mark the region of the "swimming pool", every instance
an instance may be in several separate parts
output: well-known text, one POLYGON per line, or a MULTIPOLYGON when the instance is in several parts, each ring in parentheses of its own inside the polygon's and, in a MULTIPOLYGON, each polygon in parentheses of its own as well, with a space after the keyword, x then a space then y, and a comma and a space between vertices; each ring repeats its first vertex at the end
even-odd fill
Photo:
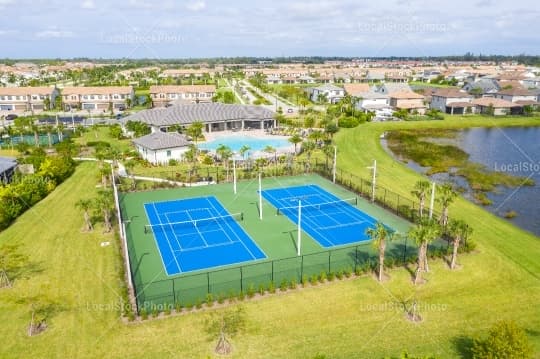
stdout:
POLYGON ((233 151, 237 152, 245 145, 249 146, 251 152, 262 151, 265 147, 270 146, 276 149, 291 147, 291 143, 285 138, 278 138, 266 137, 262 138, 252 137, 233 135, 234 136, 229 136, 217 138, 211 141, 205 142, 198 145, 199 149, 214 151, 221 145, 228 146, 233 151))

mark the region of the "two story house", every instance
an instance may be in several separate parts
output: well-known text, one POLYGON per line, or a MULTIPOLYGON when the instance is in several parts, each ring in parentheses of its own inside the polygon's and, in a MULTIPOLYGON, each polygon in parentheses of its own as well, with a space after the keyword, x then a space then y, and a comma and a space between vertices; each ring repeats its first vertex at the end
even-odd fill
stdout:
POLYGON ((164 86, 150 86, 150 96, 154 107, 165 107, 173 104, 174 103, 188 103, 211 102, 216 92, 216 85, 166 85, 164 86))
POLYGON ((17 113, 28 111, 37 112, 48 110, 52 107, 59 93, 55 87, 0 87, 0 112, 17 113))
POLYGON ((133 103, 134 95, 134 89, 130 86, 113 86, 107 87, 66 87, 61 90, 64 108, 67 112, 72 109, 78 109, 92 111, 100 111, 121 110, 129 107, 133 103))
POLYGON ((472 112, 473 107, 472 102, 473 96, 468 94, 467 92, 456 90, 458 89, 444 88, 434 90, 431 96, 430 108, 438 110, 444 113, 451 114, 463 114, 467 112, 467 109, 472 112))
POLYGON ((341 87, 329 84, 325 84, 317 87, 307 89, 311 101, 316 102, 325 102, 336 103, 340 101, 345 95, 345 90, 341 87))

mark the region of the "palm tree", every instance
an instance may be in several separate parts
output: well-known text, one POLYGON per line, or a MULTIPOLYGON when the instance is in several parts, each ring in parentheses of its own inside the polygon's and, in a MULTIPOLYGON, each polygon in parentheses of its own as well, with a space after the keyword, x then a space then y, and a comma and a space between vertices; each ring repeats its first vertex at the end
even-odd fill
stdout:
POLYGON ((271 155, 273 154, 274 156, 274 164, 277 169, 277 150, 272 146, 268 145, 262 150, 265 152, 271 155))
POLYGON ((52 147, 52 133, 54 129, 52 125, 45 125, 44 128, 47 134, 48 142, 48 146, 49 148, 52 147))
POLYGON ((221 162, 225 165, 226 171, 226 181, 230 180, 229 179, 229 161, 233 154, 233 153, 230 147, 226 146, 227 145, 220 144, 216 149, 216 153, 219 157, 221 162))
POLYGON ((433 240, 439 236, 440 232, 440 228, 432 221, 428 221, 424 220, 409 230, 408 235, 409 238, 413 239, 418 246, 418 257, 417 268, 415 272, 414 285, 418 284, 421 276, 421 273, 429 271, 427 260, 427 254, 428 246, 433 240))
POLYGON ((93 204, 91 200, 87 199, 80 199, 76 204, 77 207, 83 210, 84 214, 83 213, 85 224, 84 231, 88 232, 93 230, 93 227, 90 216, 89 211, 92 207, 93 204))
POLYGON ((466 222, 462 220, 453 220, 449 222, 449 233, 452 239, 453 251, 450 265, 450 269, 456 269, 457 256, 459 247, 462 240, 466 240, 473 232, 472 228, 468 226, 466 222))
POLYGON ((304 141, 302 144, 302 151, 306 153, 306 171, 309 172, 311 167, 311 156, 313 151, 315 150, 316 146, 315 142, 308 140, 309 141, 304 141))
POLYGON ((393 240, 395 232, 392 231, 385 227, 383 223, 377 222, 374 228, 367 228, 366 233, 373 241, 373 246, 378 250, 379 256, 379 261, 378 280, 380 283, 383 279, 384 269, 384 262, 386 245, 387 241, 393 240))
POLYGON ((131 177, 132 181, 131 186, 132 189, 135 189, 136 184, 133 171, 136 165, 136 161, 132 159, 130 159, 124 163, 124 166, 128 172, 127 174, 131 177))
POLYGON ((325 138, 325 134, 321 131, 320 130, 316 130, 316 131, 311 132, 308 137, 311 141, 313 141, 318 147, 319 145, 319 143, 325 138))
POLYGON ((110 191, 100 190, 98 196, 95 200, 94 203, 95 208, 102 214, 104 222, 104 232, 109 233, 112 229, 112 223, 111 225, 112 215, 113 203, 112 192, 110 191))
POLYGON ((298 134, 296 132, 293 136, 288 139, 288 141, 293 144, 294 144, 294 148, 295 156, 297 153, 297 145, 303 141, 302 137, 298 134))
POLYGON ((202 130, 204 126, 202 122, 200 121, 194 121, 188 128, 187 126, 186 132, 193 140, 197 145, 197 141, 202 135, 202 130))
POLYGON ((56 127, 58 138, 58 139, 61 143, 63 140, 63 136, 64 136, 63 132, 65 128, 65 126, 63 122, 59 122, 57 126, 56 127))
POLYGON ((36 147, 40 147, 39 134, 39 128, 36 124, 32 123, 30 126, 32 133, 33 131, 35 145, 36 147))
POLYGON ((441 204, 442 210, 441 216, 439 222, 445 229, 447 225, 449 217, 448 209, 450 205, 454 201, 457 196, 457 192, 454 189, 452 183, 446 183, 439 187, 439 192, 436 201, 441 204))
POLYGON ((423 180, 416 182, 416 183, 412 192, 411 190, 411 194, 412 194, 418 198, 419 202, 419 215, 421 219, 423 216, 423 212, 425 205, 425 201, 427 194, 428 191, 430 187, 430 182, 428 181, 423 180))
POLYGON ((249 153, 248 153, 251 149, 251 147, 247 145, 243 145, 239 150, 239 154, 245 159, 245 155, 247 152, 249 156, 249 153))

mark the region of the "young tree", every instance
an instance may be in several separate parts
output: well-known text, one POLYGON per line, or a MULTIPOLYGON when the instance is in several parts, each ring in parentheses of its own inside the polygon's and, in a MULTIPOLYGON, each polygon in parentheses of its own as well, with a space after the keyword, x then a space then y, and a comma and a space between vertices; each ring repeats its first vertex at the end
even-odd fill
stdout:
POLYGON ((93 205, 92 201, 88 199, 80 199, 75 205, 83 211, 84 223, 85 221, 84 231, 88 232, 93 230, 93 225, 91 219, 91 217, 89 211, 92 209, 93 205))
POLYGON ((216 149, 216 154, 219 156, 220 160, 224 165, 226 169, 226 181, 229 181, 229 162, 233 155, 233 153, 230 147, 226 146, 227 145, 220 144, 216 149))
POLYGON ((294 145, 294 150, 296 156, 297 153, 297 145, 303 141, 302 137, 296 133, 287 140, 294 145))
POLYGON ((413 239, 418 246, 418 257, 417 268, 415 272, 414 283, 415 285, 419 283, 421 276, 422 272, 428 272, 427 255, 428 245, 435 239, 439 236, 440 230, 438 226, 432 221, 424 220, 409 230, 408 235, 409 238, 413 239))
POLYGON ((528 339, 524 330, 517 326, 515 322, 511 321, 500 321, 493 326, 489 331, 487 339, 474 339, 473 345, 471 351, 474 359, 495 359, 499 358, 512 359, 524 359, 533 357, 533 348, 528 339))
POLYGON ((271 155, 273 154, 274 160, 274 165, 277 169, 277 150, 272 146, 268 145, 262 150, 265 152, 271 155))
POLYGON ((449 223, 449 233, 452 239, 453 251, 450 266, 451 269, 455 269, 457 264, 457 256, 459 247, 462 240, 466 240, 473 232, 472 228, 468 226, 466 222, 462 220, 451 220, 449 223))
POLYGON ((215 311, 210 313, 205 324, 207 333, 213 341, 218 336, 218 341, 214 351, 218 354, 223 355, 231 354, 232 348, 229 338, 232 338, 244 331, 246 326, 246 315, 243 307, 240 306, 235 309, 231 309, 222 311, 215 311))
POLYGON ((104 223, 104 232, 107 233, 111 232, 112 228, 112 213, 114 204, 113 201, 113 195, 111 191, 101 190, 98 195, 94 202, 95 209, 101 213, 104 223))
POLYGON ((48 140, 48 147, 51 148, 53 144, 52 141, 52 133, 54 129, 54 127, 53 126, 48 124, 49 125, 44 126, 44 130, 46 131, 48 140))
POLYGON ((419 201, 419 214, 421 220, 423 216, 423 212, 425 205, 425 200, 430 187, 430 182, 428 181, 423 180, 416 182, 414 188, 411 192, 419 201))
POLYGON ((136 185, 136 183, 133 171, 136 165, 136 161, 132 159, 130 159, 124 163, 124 167, 125 167, 128 173, 127 173, 130 177, 132 181, 131 185, 131 189, 135 189, 136 185))
POLYGON ((239 150, 239 154, 245 159, 245 154, 248 153, 249 155, 249 151, 251 150, 251 147, 247 145, 243 145, 239 150))
POLYGON ((449 215, 449 206, 453 203, 457 196, 457 192, 454 189, 451 183, 446 183, 438 187, 438 193, 436 198, 437 202, 441 204, 442 210, 441 216, 439 222, 444 228, 447 226, 449 215))
POLYGON ((380 283, 383 279, 384 271, 384 265, 385 253, 387 241, 391 241, 394 239, 395 233, 387 228, 383 223, 377 222, 374 228, 367 228, 366 233, 373 241, 373 245, 378 251, 379 257, 379 261, 378 280, 380 283))
POLYGON ((310 172, 311 164, 311 156, 316 147, 316 146, 315 142, 311 141, 307 140, 309 141, 304 141, 302 144, 302 152, 306 152, 306 171, 310 172))
POLYGON ((11 244, 6 244, 0 247, 0 289, 8 287, 8 288, 12 288, 13 281, 20 273, 21 271, 26 265, 28 261, 28 257, 24 255, 19 252, 19 246, 11 244))
POLYGON ((195 144, 197 144, 198 139, 202 136, 202 130, 204 126, 202 122, 200 121, 195 121, 186 129, 186 133, 192 138, 195 144))

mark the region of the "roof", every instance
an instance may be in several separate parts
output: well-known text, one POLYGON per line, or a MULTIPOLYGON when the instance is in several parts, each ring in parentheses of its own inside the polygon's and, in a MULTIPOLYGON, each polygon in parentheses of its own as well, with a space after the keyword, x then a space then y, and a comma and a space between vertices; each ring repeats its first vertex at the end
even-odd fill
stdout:
POLYGON ((319 91, 343 91, 343 88, 330 84, 326 84, 313 88, 319 91))
POLYGON ((378 87, 380 88, 384 87, 388 93, 389 94, 404 92, 412 92, 412 90, 410 86, 406 83, 387 83, 383 84, 378 87))
POLYGON ((497 92, 497 94, 501 95, 516 96, 534 96, 534 95, 531 91, 521 88, 516 88, 512 88, 504 89, 497 92))
POLYGON ((146 109, 121 119, 121 122, 133 121, 142 122, 155 126, 166 126, 182 124, 184 125, 199 121, 204 123, 229 121, 234 120, 254 120, 273 119, 275 114, 274 112, 265 108, 260 106, 214 103, 201 103, 197 104, 190 104, 180 105, 163 108, 146 109))
POLYGON ((432 96, 436 96, 448 98, 469 98, 473 97, 466 92, 451 88, 440 88, 435 90, 432 94, 432 96))
POLYGON ((454 108, 461 107, 470 107, 474 105, 470 102, 452 102, 445 105, 448 107, 454 108))
POLYGON ((538 102, 531 100, 522 100, 518 101, 515 101, 515 103, 521 105, 525 106, 538 105, 538 102))
POLYGON ((65 87, 61 89, 62 95, 92 95, 99 94, 103 95, 116 94, 129 94, 133 91, 131 86, 112 86, 90 87, 84 87, 80 86, 78 87, 65 87))
POLYGON ((484 98, 473 99, 472 104, 485 107, 492 106, 495 108, 503 108, 520 107, 521 105, 507 101, 502 99, 483 97, 484 98))
POLYGON ((360 83, 361 84, 344 84, 344 86, 345 92, 353 96, 364 94, 370 91, 370 87, 368 84, 364 84, 360 83))
POLYGON ((134 139, 132 142, 137 145, 153 150, 166 149, 170 148, 185 147, 189 145, 190 143, 184 135, 175 132, 167 133, 159 131, 134 139))
POLYGON ((13 95, 17 96, 17 95, 21 96, 28 95, 51 95, 55 88, 53 87, 0 87, 0 95, 13 95))
POLYGON ((212 93, 216 92, 216 85, 163 85, 161 86, 150 86, 150 93, 206 93, 210 92, 212 93))
POLYGON ((391 98, 400 99, 424 99, 424 96, 411 91, 401 91, 403 92, 398 92, 392 93, 388 96, 391 98))
POLYGON ((1 174, 17 166, 17 163, 15 159, 14 158, 6 157, 0 157, 0 174, 1 174))

